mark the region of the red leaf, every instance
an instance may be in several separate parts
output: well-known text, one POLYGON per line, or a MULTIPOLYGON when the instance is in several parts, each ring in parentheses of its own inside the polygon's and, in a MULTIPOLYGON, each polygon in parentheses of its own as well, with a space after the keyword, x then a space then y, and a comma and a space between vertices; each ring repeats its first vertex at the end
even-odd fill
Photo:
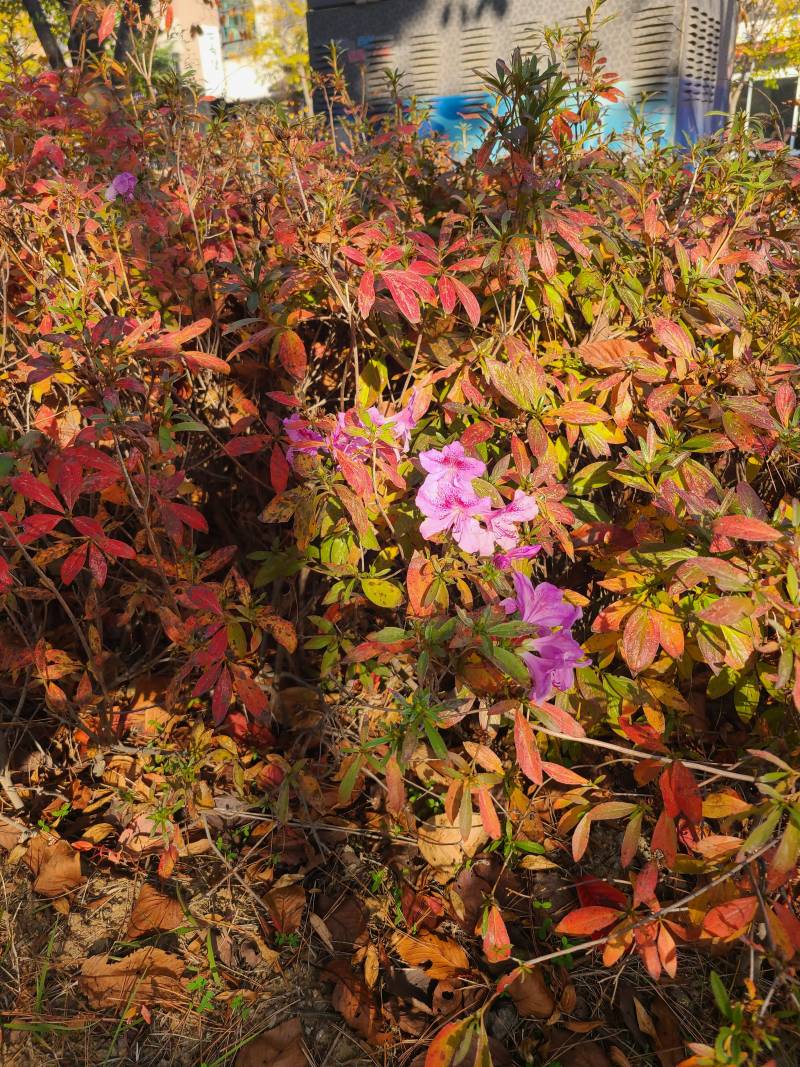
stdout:
POLYGON ((375 301, 375 280, 373 271, 366 271, 362 276, 360 280, 357 297, 359 311, 362 317, 366 318, 372 309, 375 301))
POLYGON ((666 864, 670 869, 674 867, 677 855, 677 836, 674 821, 667 815, 666 811, 662 811, 655 826, 651 840, 651 847, 653 851, 661 851, 666 864))
POLYGON ((569 713, 554 705, 547 703, 532 706, 535 716, 542 721, 545 726, 571 737, 580 738, 586 736, 583 728, 569 713))
POLYGON ((243 705, 250 715, 259 718, 266 714, 268 706, 267 698, 262 689, 249 677, 242 675, 238 675, 235 680, 234 688, 243 705))
POLYGON ((713 531, 716 536, 726 537, 755 542, 773 542, 781 539, 783 535, 771 526, 759 519, 742 515, 728 515, 717 519, 713 524, 713 531))
POLYGON ((276 493, 280 494, 285 490, 288 484, 290 470, 283 451, 280 447, 276 445, 271 452, 270 461, 270 478, 272 486, 276 493))
POLYGON ((372 497, 373 493, 372 475, 366 465, 349 457, 341 450, 335 449, 334 454, 336 461, 346 480, 356 493, 363 497, 372 497))
POLYGON ((485 920, 485 928, 483 938, 483 950, 488 963, 498 963, 511 958, 511 945, 506 926, 499 908, 492 905, 487 914, 485 920))
POLYGON ((635 675, 647 668, 653 661, 658 650, 660 631, 655 613, 649 607, 639 606, 631 614, 626 621, 621 644, 621 651, 631 671, 635 675))
POLYGON ((11 484, 14 490, 19 493, 27 500, 35 502, 63 514, 64 508, 51 489, 40 481, 33 474, 25 473, 11 479, 11 484))
POLYGON ((582 907, 597 906, 606 906, 610 907, 627 905, 628 899, 622 891, 608 882, 590 875, 586 875, 577 880, 576 889, 579 901, 582 907))
POLYGON ((649 903, 655 899, 655 889, 658 882, 659 873, 656 861, 649 861, 637 876, 635 881, 633 902, 635 907, 642 903, 649 903))
POLYGON ((64 584, 70 584, 81 570, 85 563, 88 550, 88 545, 84 542, 71 552, 64 560, 61 567, 61 579, 64 584))
POLYGON ((453 279, 445 275, 438 280, 438 291, 443 310, 449 315, 454 310, 457 298, 456 290, 453 279))
POLYGON ((165 9, 164 22, 165 32, 169 32, 172 26, 174 14, 173 10, 173 6, 170 2, 165 9))
POLYGON ((164 507, 169 511, 185 525, 200 532, 208 533, 208 525, 205 519, 198 510, 190 506, 173 502, 165 502, 164 507))
POLYGON ((44 160, 49 160, 58 171, 62 170, 65 164, 65 157, 63 152, 59 146, 47 135, 43 135, 35 141, 29 163, 31 167, 35 166, 44 160))
POLYGON ((88 564, 89 568, 98 585, 102 587, 105 583, 108 571, 108 566, 105 557, 97 546, 93 543, 89 543, 88 552, 88 564))
POLYGON ((403 811, 406 801, 406 794, 402 770, 395 756, 391 756, 387 762, 385 770, 385 775, 387 790, 387 798, 386 807, 389 814, 398 815, 403 811))
POLYGON ((382 272, 381 278, 387 286, 394 302, 402 314, 413 324, 418 323, 422 319, 418 297, 427 302, 433 302, 435 298, 435 293, 429 282, 418 274, 409 270, 391 270, 382 272))
POLYGON ((294 330, 283 330, 278 338, 276 345, 278 359, 285 370, 295 379, 300 380, 306 375, 308 363, 305 346, 301 337, 294 330))
POLYGON ((224 668, 220 673, 215 687, 212 702, 212 715, 217 726, 224 720, 231 702, 232 688, 232 682, 230 673, 224 668))
POLYGON ((105 554, 114 558, 136 559, 136 552, 134 548, 126 543, 118 539, 103 537, 97 538, 97 545, 105 554))
POLYGON ((186 593, 186 597, 193 606, 202 612, 209 612, 219 616, 223 615, 222 608, 218 597, 215 591, 206 586, 195 586, 188 589, 186 593))
POLYGON ((519 707, 515 713, 514 737, 517 760, 522 771, 530 780, 539 785, 543 784, 543 772, 541 756, 538 749, 533 731, 522 711, 519 707))
POLYGON ((211 354, 199 350, 180 352, 179 354, 180 358, 184 359, 190 370, 208 369, 217 371, 224 374, 230 374, 230 365, 224 360, 211 354))
POLYGON ((544 274, 547 279, 551 279, 556 275, 558 267, 558 255, 554 244, 550 239, 546 238, 541 241, 535 241, 534 245, 537 258, 544 274))
POLYGON ((679 813, 683 814, 692 825, 698 825, 702 817, 702 798, 695 778, 692 772, 677 760, 663 772, 659 781, 667 815, 674 819, 679 813))
POLYGON ((694 343, 684 330, 676 323, 662 317, 653 320, 653 333, 660 344, 675 356, 690 359, 694 353, 694 343))
POLYGON ((455 288, 458 298, 464 309, 473 327, 477 327, 480 320, 480 306, 477 299, 469 288, 459 280, 454 278, 451 282, 455 288))
POLYGON ((102 44, 105 39, 113 32, 116 18, 116 5, 112 3, 105 8, 101 17, 97 33, 98 43, 102 44))
POLYGON ((179 330, 165 333, 158 337, 144 341, 137 346, 137 351, 152 353, 176 353, 185 342, 203 334, 212 326, 212 322, 208 317, 198 320, 179 330))
POLYGON ((611 927, 620 917, 624 913, 614 908, 598 906, 590 906, 577 909, 566 916, 556 927, 556 932, 566 934, 570 936, 584 936, 598 933, 611 927))
POLYGON ((703 921, 703 929, 713 936, 728 939, 740 936, 752 922, 758 909, 758 898, 754 896, 747 896, 715 906, 708 912, 703 921))

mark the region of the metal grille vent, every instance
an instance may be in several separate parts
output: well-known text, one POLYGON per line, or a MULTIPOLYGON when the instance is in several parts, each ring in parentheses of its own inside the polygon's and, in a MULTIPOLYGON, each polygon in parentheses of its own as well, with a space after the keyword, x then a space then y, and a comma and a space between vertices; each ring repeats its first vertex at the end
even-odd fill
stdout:
POLYGON ((440 40, 434 33, 414 35, 410 37, 408 84, 413 93, 420 96, 432 96, 437 94, 440 78, 441 47, 440 40))
POLYGON ((708 104, 713 103, 717 76, 717 65, 721 32, 720 19, 696 6, 691 6, 688 19, 683 90, 685 99, 708 104))
POLYGON ((493 68, 494 58, 492 54, 492 47, 493 43, 491 30, 483 26, 464 29, 461 36, 461 56, 462 76, 461 80, 462 90, 465 94, 480 92, 484 91, 484 85, 479 72, 493 68))
POLYGON ((674 72, 671 68, 671 57, 677 27, 672 20, 674 5, 663 5, 648 8, 635 14, 632 29, 635 57, 632 67, 630 82, 632 96, 637 99, 646 94, 655 100, 665 101, 669 98, 670 79, 674 72))
POLYGON ((388 85, 384 71, 395 66, 393 62, 393 39, 387 36, 381 37, 375 36, 363 47, 366 54, 365 75, 367 97, 378 101, 389 97, 388 85))

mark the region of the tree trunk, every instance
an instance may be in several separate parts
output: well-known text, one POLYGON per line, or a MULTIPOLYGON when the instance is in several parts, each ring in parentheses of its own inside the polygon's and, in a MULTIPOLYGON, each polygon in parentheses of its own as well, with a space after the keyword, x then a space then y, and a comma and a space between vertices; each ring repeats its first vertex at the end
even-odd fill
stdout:
MULTIPOLYGON (((114 54, 115 60, 124 66, 133 49, 134 30, 132 17, 126 15, 124 10, 118 29, 114 54)), ((139 18, 143 19, 150 14, 152 6, 152 0, 138 0, 139 18)))
POLYGON ((61 50, 41 5, 40 0, 22 0, 25 9, 30 19, 49 64, 53 70, 61 70, 67 67, 61 50))

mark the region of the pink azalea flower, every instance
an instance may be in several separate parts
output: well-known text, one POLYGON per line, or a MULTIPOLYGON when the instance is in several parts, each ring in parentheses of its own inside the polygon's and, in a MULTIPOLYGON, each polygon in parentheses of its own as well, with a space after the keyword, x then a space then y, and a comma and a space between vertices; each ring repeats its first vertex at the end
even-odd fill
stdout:
POLYGON ((367 413, 374 425, 379 426, 390 424, 401 449, 407 451, 410 444, 410 437, 412 430, 416 427, 418 420, 414 413, 415 400, 417 395, 415 390, 411 395, 407 406, 394 414, 385 415, 375 406, 368 408, 367 413))
POLYGON ((518 544, 519 536, 517 524, 535 518, 538 513, 538 507, 533 497, 517 488, 512 502, 501 508, 493 511, 487 519, 487 526, 499 546, 504 549, 512 549, 518 544))
POLYGON ((486 472, 486 465, 480 460, 467 455, 462 444, 457 441, 444 446, 441 450, 430 449, 419 454, 420 465, 430 476, 427 480, 444 480, 469 485, 474 478, 483 477, 486 472))
POLYGON ((490 555, 494 547, 494 539, 478 520, 486 516, 491 511, 491 500, 487 497, 479 498, 472 487, 428 478, 421 487, 416 498, 417 505, 425 516, 419 531, 425 539, 450 530, 456 542, 464 551, 481 555, 490 555))
POLYGON ((516 546, 503 553, 499 553, 494 556, 493 562, 496 567, 501 570, 510 570, 515 560, 533 558, 541 549, 541 545, 536 544, 524 546, 516 546))

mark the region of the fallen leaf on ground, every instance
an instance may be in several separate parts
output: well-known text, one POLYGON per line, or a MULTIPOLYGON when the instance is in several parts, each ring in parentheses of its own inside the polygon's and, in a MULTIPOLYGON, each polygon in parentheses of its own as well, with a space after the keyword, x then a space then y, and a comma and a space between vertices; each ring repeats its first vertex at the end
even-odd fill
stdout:
POLYGON ((375 1044, 385 1044, 392 1039, 390 1034, 379 1030, 380 1016, 375 1000, 360 975, 352 971, 349 961, 343 960, 332 960, 325 970, 337 979, 331 998, 332 1005, 358 1034, 375 1044))
POLYGON ((287 1021, 263 1033, 241 1048, 234 1062, 234 1067, 307 1067, 309 1060, 302 1043, 303 1034, 299 1017, 287 1021))
POLYGON ((468 838, 463 840, 459 826, 452 823, 444 813, 439 813, 433 821, 422 824, 419 830, 419 850, 425 860, 433 867, 441 869, 448 869, 456 867, 462 863, 465 857, 472 857, 488 839, 477 814, 473 813, 473 824, 468 838))
POLYGON ((438 936, 427 931, 423 931, 417 936, 398 933, 392 938, 392 947, 406 964, 422 967, 430 978, 437 979, 449 978, 455 973, 469 970, 469 960, 464 949, 455 942, 438 936))
POLYGON ((10 852, 18 843, 21 839, 23 832, 23 828, 12 821, 0 815, 0 848, 10 852))
POLYGON ((144 884, 133 908, 126 934, 127 940, 133 940, 150 931, 171 931, 180 926, 184 918, 183 909, 177 901, 148 884, 144 884))
POLYGON ((284 882, 285 876, 276 883, 275 887, 265 894, 265 901, 269 909, 270 916, 276 928, 280 933, 287 934, 294 932, 299 928, 306 902, 306 893, 301 884, 284 882))
POLYGON ((520 1016, 545 1019, 551 1016, 555 1008, 555 1001, 547 985, 541 967, 535 967, 529 970, 522 971, 506 990, 512 999, 520 1016))
POLYGON ((49 897, 58 897, 73 891, 83 882, 84 878, 81 872, 80 854, 73 849, 69 843, 61 839, 51 839, 47 834, 41 834, 31 839, 25 860, 35 877, 33 884, 33 891, 49 897))
POLYGON ((78 985, 93 1007, 137 1009, 144 1004, 157 1004, 161 1007, 173 1006, 182 999, 184 988, 182 977, 184 964, 178 957, 158 948, 141 948, 124 958, 113 962, 104 956, 93 956, 83 962, 78 985))
POLYGON ((674 1012, 664 1000, 657 998, 651 1006, 651 1014, 656 1025, 656 1036, 654 1042, 654 1049, 659 1061, 660 1067, 675 1067, 684 1060, 684 1046, 681 1036, 678 1021, 674 1012))

